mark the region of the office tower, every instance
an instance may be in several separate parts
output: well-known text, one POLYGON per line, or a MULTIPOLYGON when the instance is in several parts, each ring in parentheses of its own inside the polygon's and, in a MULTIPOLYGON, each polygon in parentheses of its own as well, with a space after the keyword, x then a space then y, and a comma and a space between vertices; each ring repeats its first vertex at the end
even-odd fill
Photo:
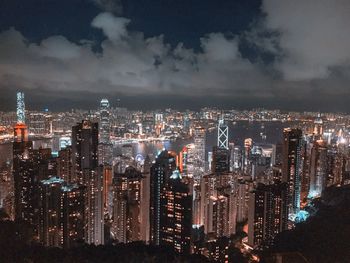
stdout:
POLYGON ((229 149, 228 144, 228 126, 225 124, 224 119, 220 119, 218 125, 218 134, 217 143, 217 147, 227 149, 227 150, 229 149))
POLYGON ((213 149, 213 158, 211 167, 212 169, 212 173, 216 173, 217 174, 230 172, 230 152, 228 149, 220 147, 214 146, 213 149))
POLYGON ((75 176, 73 182, 86 186, 85 213, 85 219, 86 223, 85 232, 85 241, 88 243, 99 244, 103 244, 104 240, 104 233, 103 228, 104 224, 103 219, 103 167, 98 167, 98 159, 97 155, 98 143, 98 124, 87 120, 84 120, 72 128, 72 150, 74 158, 75 176))
POLYGON ((110 216, 112 216, 113 210, 113 171, 112 166, 106 165, 104 165, 103 168, 103 200, 104 212, 108 214, 110 216))
POLYGON ((177 252, 181 254, 189 254, 191 251, 191 242, 192 220, 192 195, 190 195, 188 185, 182 182, 180 172, 176 169, 169 179, 167 184, 161 194, 160 235, 160 245, 163 245, 171 247, 177 252))
POLYGON ((98 143, 98 123, 94 123, 87 120, 83 120, 82 122, 72 127, 72 150, 74 158, 75 177, 74 181, 80 184, 84 184, 87 183, 84 175, 87 171, 91 171, 95 170, 98 166, 98 157, 97 153, 98 143))
POLYGON ((65 181, 71 183, 73 182, 76 177, 75 178, 75 173, 73 159, 74 161, 73 155, 72 148, 73 147, 69 146, 68 147, 61 149, 59 152, 57 160, 57 175, 65 181))
POLYGON ((206 131, 204 128, 200 127, 196 127, 193 132, 194 137, 194 141, 193 162, 193 175, 196 181, 199 181, 205 170, 205 159, 206 135, 206 131))
POLYGON ((251 161, 250 159, 251 155, 251 151, 253 144, 253 142, 251 138, 248 138, 244 140, 244 146, 243 163, 243 170, 246 174, 250 174, 251 172, 251 161))
POLYGON ((251 162, 251 173, 252 179, 263 183, 268 179, 266 176, 266 170, 271 167, 272 163, 272 153, 268 151, 267 151, 261 146, 253 146, 251 152, 251 158, 250 156, 251 162))
POLYGON ((84 237, 84 200, 85 194, 84 187, 79 187, 76 185, 66 184, 61 178, 55 177, 51 177, 50 179, 41 181, 38 188, 39 196, 38 203, 39 201, 39 241, 45 246, 52 246, 68 248, 82 241, 84 237))
POLYGON ((230 142, 229 144, 230 158, 230 172, 233 172, 235 168, 234 167, 234 159, 235 149, 234 151, 235 146, 234 143, 230 142))
POLYGON ((233 151, 233 166, 235 170, 242 169, 243 165, 242 164, 243 159, 241 147, 239 146, 234 146, 233 151))
POLYGON ((140 222, 141 216, 141 191, 142 174, 133 167, 128 167, 123 174, 115 173, 113 180, 114 193, 113 206, 113 216, 112 231, 115 239, 123 243, 133 242, 141 240, 141 226, 140 222))
POLYGON ((292 129, 288 128, 283 131, 284 138, 283 143, 282 168, 282 181, 288 183, 288 196, 289 200, 288 204, 289 214, 295 214, 299 212, 300 208, 301 177, 301 174, 303 166, 302 162, 301 153, 303 144, 302 139, 302 131, 299 129, 292 129))
POLYGON ((17 116, 17 124, 24 124, 25 122, 25 108, 24 93, 22 92, 17 92, 17 106, 16 110, 17 116))
POLYGON ((106 99, 102 99, 100 103, 100 143, 107 144, 111 143, 110 142, 110 108, 109 101, 106 99))
POLYGON ((176 154, 172 152, 166 151, 162 151, 158 156, 155 161, 155 163, 151 166, 150 173, 150 240, 152 244, 156 245, 160 245, 160 227, 163 223, 162 220, 165 219, 161 216, 164 212, 163 209, 165 208, 161 206, 161 196, 168 182, 171 175, 176 168, 176 154))
POLYGON ((99 163, 100 165, 105 164, 112 164, 113 154, 113 145, 111 144, 110 135, 110 108, 109 101, 106 99, 102 99, 100 103, 100 131, 100 135, 98 149, 98 157, 99 163))
POLYGON ((33 172, 33 167, 31 151, 32 151, 32 142, 28 140, 28 136, 27 129, 26 125, 22 123, 18 123, 14 129, 13 156, 13 167, 14 189, 14 195, 15 217, 16 220, 24 220, 30 223, 34 223, 34 206, 33 208, 34 203, 35 183, 33 172))
POLYGON ((279 233, 287 229, 288 225, 288 206, 287 208, 288 201, 287 196, 288 194, 287 183, 279 183, 270 185, 258 184, 257 188, 250 193, 248 224, 248 243, 253 247, 262 246, 269 246, 273 244, 274 237, 279 233))
POLYGON ((326 182, 328 169, 327 164, 328 164, 327 159, 327 147, 325 141, 319 140, 313 144, 311 151, 310 164, 310 188, 309 195, 313 197, 320 196, 322 192, 326 186, 326 182))
POLYGON ((141 235, 141 240, 145 241, 147 244, 150 240, 150 188, 151 190, 150 183, 150 176, 151 161, 149 157, 150 156, 146 156, 142 169, 142 174, 143 178, 141 184, 141 209, 140 213, 141 235))

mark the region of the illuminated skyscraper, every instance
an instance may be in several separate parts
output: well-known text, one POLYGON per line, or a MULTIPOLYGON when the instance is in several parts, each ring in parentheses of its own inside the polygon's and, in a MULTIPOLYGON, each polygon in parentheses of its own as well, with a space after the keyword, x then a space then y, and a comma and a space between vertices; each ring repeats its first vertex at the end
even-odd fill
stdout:
POLYGON ((113 210, 113 218, 112 231, 114 235, 114 238, 123 243, 133 242, 141 240, 141 190, 142 175, 141 172, 130 166, 125 171, 123 174, 114 173, 113 185, 114 189, 113 210))
POLYGON ((193 174, 196 181, 200 181, 199 180, 204 173, 205 167, 205 156, 206 136, 206 131, 204 128, 200 127, 196 127, 194 130, 194 148, 192 161, 193 165, 193 174))
POLYGON ((230 172, 230 152, 228 149, 221 147, 214 146, 213 148, 212 163, 211 167, 212 169, 212 173, 213 173, 217 174, 230 172))
POLYGON ((16 109, 17 117, 17 123, 20 124, 24 124, 25 122, 25 110, 24 93, 22 92, 17 92, 17 111, 16 109))
POLYGON ((110 114, 109 107, 110 109, 109 101, 106 99, 102 99, 100 105, 100 143, 104 143, 106 144, 110 143, 110 114))
POLYGON ((221 148, 229 149, 228 138, 228 126, 225 124, 224 119, 220 119, 219 122, 218 127, 218 131, 217 146, 221 148))
POLYGON ((287 196, 288 192, 286 183, 276 183, 278 184, 269 185, 259 184, 255 190, 251 192, 249 202, 248 231, 248 242, 251 246, 255 247, 263 244, 267 246, 271 245, 275 236, 288 228, 288 219, 287 196))
POLYGON ((91 171, 95 170, 98 166, 98 157, 97 153, 98 147, 98 123, 94 123, 87 120, 83 120, 82 122, 72 127, 72 148, 74 160, 75 176, 75 182, 81 184, 85 184, 86 180, 84 177, 87 171, 91 171))
POLYGON ((326 141, 319 140, 314 143, 314 144, 311 151, 310 170, 310 190, 309 195, 313 197, 316 196, 320 196, 322 192, 326 186, 326 182, 328 169, 327 164, 328 164, 327 159, 327 148, 325 142, 326 141))
POLYGON ((302 149, 303 145, 302 140, 302 131, 299 129, 288 129, 290 128, 284 130, 283 154, 282 161, 282 181, 288 183, 289 212, 291 214, 297 214, 300 210, 300 204, 301 184, 302 166, 303 168, 302 159, 302 149))
POLYGON ((111 144, 110 135, 110 105, 108 100, 106 99, 102 99, 100 103, 100 129, 99 134, 100 134, 98 150, 99 162, 99 164, 112 164, 113 152, 113 145, 111 144))
POLYGON ((160 227, 164 224, 162 215, 164 212, 164 206, 161 205, 161 197, 166 186, 173 172, 176 168, 176 154, 172 152, 162 151, 158 156, 155 162, 151 167, 150 180, 150 242, 156 245, 160 245, 160 231, 160 227))
POLYGON ((85 230, 85 241, 88 243, 92 243, 98 245, 104 243, 104 233, 103 226, 104 228, 103 211, 103 167, 98 165, 97 148, 98 150, 98 124, 87 120, 84 120, 72 128, 72 148, 74 160, 73 164, 75 168, 75 179, 71 181, 86 187, 85 212, 85 221, 86 225, 85 230))
POLYGON ((39 199, 39 241, 45 246, 52 246, 68 248, 84 239, 84 198, 85 188, 74 185, 67 184, 61 179, 56 177, 52 177, 49 179, 41 181, 38 189, 39 199))
POLYGON ((167 185, 161 194, 161 209, 160 232, 160 245, 166 245, 172 247, 177 252, 181 254, 189 254, 191 249, 192 212, 192 195, 190 195, 188 185, 183 182, 179 171, 175 170, 169 179, 167 185))

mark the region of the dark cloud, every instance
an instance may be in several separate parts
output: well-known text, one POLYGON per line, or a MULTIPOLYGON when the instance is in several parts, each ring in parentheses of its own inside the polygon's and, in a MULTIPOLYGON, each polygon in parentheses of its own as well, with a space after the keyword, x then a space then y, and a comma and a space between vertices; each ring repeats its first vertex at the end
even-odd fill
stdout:
POLYGON ((121 0, 90 0, 92 1, 102 10, 106 12, 109 12, 117 15, 121 15, 123 11, 123 6, 121 0))
MULTIPOLYGON (((129 30, 131 20, 105 12, 98 15, 91 22, 91 27, 102 31, 106 39, 100 43, 84 39, 73 42, 60 35, 48 37, 37 43, 31 42, 14 28, 0 33, 0 92, 4 95, 21 88, 32 95, 32 102, 42 105, 50 101, 58 107, 91 104, 101 95, 113 98, 122 97, 127 105, 143 108, 173 106, 186 108, 214 105, 225 107, 256 107, 260 106, 323 110, 326 100, 328 109, 347 110, 343 100, 349 93, 348 84, 350 79, 349 62, 350 33, 348 12, 350 8, 348 1, 337 0, 330 2, 325 0, 317 1, 310 0, 289 2, 273 0, 264 0, 263 7, 265 17, 252 25, 249 30, 239 35, 225 34, 219 32, 207 34, 200 39, 200 50, 187 49, 180 41, 176 46, 165 43, 163 35, 149 37, 145 37, 143 33, 129 30), (254 60, 241 50, 243 42, 256 52, 254 60)), ((106 9, 119 1, 95 1, 106 9)))

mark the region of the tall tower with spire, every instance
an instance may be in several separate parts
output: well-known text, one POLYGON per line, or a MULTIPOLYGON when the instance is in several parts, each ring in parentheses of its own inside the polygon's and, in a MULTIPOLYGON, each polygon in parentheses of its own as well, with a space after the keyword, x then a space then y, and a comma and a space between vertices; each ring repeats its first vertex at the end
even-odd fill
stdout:
POLYGON ((224 120, 222 116, 218 124, 218 130, 217 145, 220 149, 221 148, 229 149, 228 140, 228 126, 226 125, 224 120))

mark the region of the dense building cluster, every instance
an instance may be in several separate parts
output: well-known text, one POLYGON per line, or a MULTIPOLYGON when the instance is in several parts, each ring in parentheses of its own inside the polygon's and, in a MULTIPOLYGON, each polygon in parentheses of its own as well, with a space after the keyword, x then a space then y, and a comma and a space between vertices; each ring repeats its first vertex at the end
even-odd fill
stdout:
POLYGON ((23 92, 17 95, 17 118, 13 134, 11 179, 6 179, 6 173, 2 173, 1 191, 8 193, 1 196, 1 205, 12 219, 30 225, 33 229, 33 240, 47 246, 70 248, 83 243, 101 245, 114 242, 126 243, 140 241, 158 246, 166 246, 181 254, 199 253, 212 260, 229 261, 229 247, 234 246, 246 253, 272 246, 277 234, 291 228, 313 213, 312 200, 320 196, 326 187, 349 184, 350 164, 348 137, 343 118, 330 116, 312 118, 295 114, 289 128, 281 129, 281 144, 255 143, 253 139, 247 137, 239 145, 229 141, 230 123, 239 119, 273 121, 282 118, 290 121, 291 115, 272 111, 250 112, 223 112, 216 110, 205 109, 199 113, 166 111, 153 113, 129 112, 120 108, 112 110, 107 99, 102 100, 98 112, 60 115, 60 125, 52 114, 43 113, 43 122, 38 114, 30 114, 30 121, 26 121, 23 92), (162 141, 176 138, 191 139, 191 143, 185 143, 178 152, 167 149, 144 156, 135 153, 132 144, 136 141, 162 141), (50 136, 54 142, 50 148, 35 146, 36 135, 50 136), (216 145, 208 145, 207 134, 213 130, 217 131, 216 145), (120 152, 116 152, 116 145, 121 145, 120 152), (71 122, 70 132, 65 127, 71 122))

